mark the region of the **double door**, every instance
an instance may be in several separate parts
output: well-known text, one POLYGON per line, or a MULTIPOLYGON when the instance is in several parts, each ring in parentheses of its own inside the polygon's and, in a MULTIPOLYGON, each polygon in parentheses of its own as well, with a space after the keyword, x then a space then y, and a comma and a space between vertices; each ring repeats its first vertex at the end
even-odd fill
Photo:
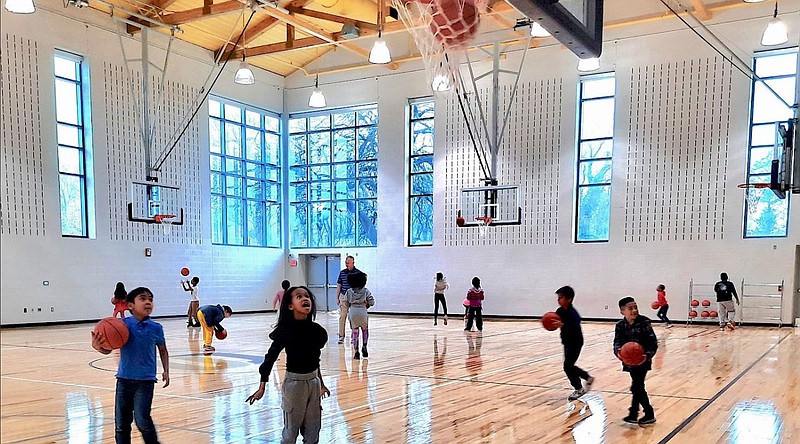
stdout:
POLYGON ((336 293, 337 281, 341 264, 340 255, 328 254, 321 254, 319 255, 306 255, 306 264, 308 288, 312 291, 316 299, 317 307, 318 311, 331 311, 338 310, 338 306, 336 302, 336 293))

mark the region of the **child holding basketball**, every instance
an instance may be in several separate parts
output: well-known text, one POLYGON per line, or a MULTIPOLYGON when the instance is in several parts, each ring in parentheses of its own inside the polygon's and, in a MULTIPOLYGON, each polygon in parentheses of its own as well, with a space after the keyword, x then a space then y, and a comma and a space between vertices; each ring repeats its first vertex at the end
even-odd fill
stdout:
POLYGON ((447 317, 447 305, 444 292, 449 288, 449 286, 442 272, 437 272, 436 277, 436 281, 434 287, 435 310, 434 313, 434 325, 437 325, 437 320, 440 302, 442 304, 444 317, 443 320, 444 325, 447 325, 448 320, 447 317))
POLYGON ((232 308, 226 305, 205 305, 200 307, 197 313, 198 319, 203 330, 204 354, 214 353, 215 349, 211 344, 215 335, 215 331, 225 331, 220 322, 232 315, 232 308))
POLYGON ((368 322, 369 324, 368 308, 374 306, 375 302, 370 290, 365 287, 367 280, 367 275, 360 271, 356 271, 347 275, 347 280, 350 287, 346 292, 343 303, 348 310, 348 317, 352 331, 352 344, 354 352, 353 359, 360 359, 362 354, 364 358, 368 358, 368 351, 367 346, 369 335, 368 322), (359 328, 363 334, 361 353, 359 355, 359 328))
POLYGON ((652 424, 656 422, 654 411, 645 388, 645 380, 647 372, 652 369, 652 358, 656 354, 658 346, 658 340, 652 328, 650 319, 639 314, 637 304, 632 297, 628 296, 619 300, 620 313, 625 317, 616 324, 613 346, 613 351, 616 357, 621 360, 620 351, 627 342, 635 342, 641 345, 644 351, 645 359, 641 364, 635 366, 623 364, 623 371, 629 372, 632 382, 631 388, 632 400, 628 415, 622 421, 642 425, 652 424), (639 406, 643 408, 644 416, 638 419, 639 406))
POLYGON ((581 325, 581 317, 573 306, 575 294, 574 289, 568 285, 556 290, 559 307, 556 311, 560 319, 559 326, 561 330, 560 335, 564 350, 564 361, 563 368, 565 373, 574 389, 567 399, 571 401, 579 399, 590 389, 595 379, 585 371, 575 365, 580 355, 584 342, 581 325), (581 379, 586 381, 585 388, 582 384, 581 379))
POLYGON ((112 316, 116 318, 117 314, 119 314, 121 318, 125 319, 125 312, 128 308, 128 304, 126 299, 127 293, 124 286, 123 282, 117 282, 114 293, 111 299, 111 303, 115 306, 112 316))
POLYGON ((282 289, 276 293, 272 302, 272 309, 276 309, 280 306, 281 302, 286 290, 292 286, 288 280, 283 280, 281 284, 282 289))
POLYGON ((482 313, 482 302, 485 297, 484 292, 480 286, 481 284, 480 278, 476 277, 473 277, 472 282, 472 288, 467 293, 466 298, 470 303, 467 322, 465 327, 465 331, 472 331, 473 320, 475 321, 478 331, 482 331, 483 326, 482 313))
MULTIPOLYGON (((131 443, 131 424, 135 417, 136 425, 142 436, 145 443, 158 443, 157 433, 151 417, 151 409, 155 383, 157 382, 155 349, 158 349, 163 369, 162 378, 165 388, 170 384, 169 367, 169 357, 162 325, 150 319, 153 308, 153 293, 145 287, 138 287, 127 294, 126 299, 132 316, 122 319, 129 331, 128 341, 121 348, 117 375, 115 407, 115 438, 117 443, 131 443)), ((92 332, 92 347, 102 354, 110 354, 111 348, 103 334, 92 332)))
POLYGON ((182 289, 186 292, 190 292, 190 300, 187 313, 188 318, 187 327, 200 327, 201 325, 198 318, 199 300, 198 290, 197 287, 200 281, 199 277, 195 276, 189 281, 181 280, 182 289))
POLYGON ((284 425, 281 443, 294 443, 299 433, 303 434, 303 443, 318 443, 321 426, 321 405, 320 400, 331 394, 323 381, 320 368, 320 356, 328 338, 326 330, 314 321, 316 313, 315 297, 307 287, 290 287, 281 301, 277 324, 269 336, 273 341, 259 369, 260 377, 259 389, 245 400, 251 405, 263 397, 268 379, 274 365, 281 351, 286 349, 286 371, 282 390, 283 398, 281 404, 284 414, 284 425))
POLYGON ((657 313, 657 317, 662 320, 666 328, 672 328, 672 325, 670 321, 667 316, 667 312, 669 308, 669 305, 666 298, 665 285, 661 284, 657 288, 657 300, 659 305, 659 309, 657 313))

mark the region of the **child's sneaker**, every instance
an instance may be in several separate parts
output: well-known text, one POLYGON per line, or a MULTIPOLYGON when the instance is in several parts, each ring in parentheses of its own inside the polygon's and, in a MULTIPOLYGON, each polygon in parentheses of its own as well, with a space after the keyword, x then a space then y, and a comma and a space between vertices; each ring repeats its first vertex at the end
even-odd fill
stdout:
POLYGON ((344 344, 344 338, 343 336, 339 336, 338 341, 337 343, 340 344, 344 344))
POLYGON ((568 399, 569 401, 573 401, 578 399, 583 396, 586 392, 586 389, 582 388, 580 389, 575 390, 569 395, 568 399))
POLYGON ((591 376, 590 376, 586 379, 585 384, 585 391, 589 391, 592 387, 593 384, 595 380, 595 378, 591 376))
POLYGON ((445 325, 449 324, 448 323, 448 319, 446 315, 443 319, 444 326, 445 325))
POLYGON ((735 323, 733 321, 729 321, 727 325, 727 328, 732 331, 735 329, 735 323))
POLYGON ((721 331, 725 331, 726 328, 725 325, 721 325, 719 329, 721 331))
POLYGON ((204 353, 206 354, 210 354, 214 352, 215 350, 216 349, 212 346, 208 345, 204 345, 203 350, 204 353))
POLYGON ((368 351, 366 346, 363 346, 361 351, 362 353, 363 358, 368 358, 368 351))
POLYGON ((358 350, 356 350, 353 357, 354 360, 360 360, 361 358, 360 354, 358 350))
POLYGON ((437 324, 437 320, 435 318, 434 322, 434 326, 438 325, 437 324))
POLYGON ((643 417, 638 420, 638 424, 641 425, 647 425, 652 424, 656 422, 656 417, 655 419, 654 413, 645 413, 643 417))
POLYGON ((639 422, 638 418, 638 414, 630 413, 629 415, 623 418, 623 421, 627 423, 638 424, 639 422))
POLYGON ((668 325, 667 323, 665 327, 668 328, 672 328, 673 326, 670 322, 668 325))

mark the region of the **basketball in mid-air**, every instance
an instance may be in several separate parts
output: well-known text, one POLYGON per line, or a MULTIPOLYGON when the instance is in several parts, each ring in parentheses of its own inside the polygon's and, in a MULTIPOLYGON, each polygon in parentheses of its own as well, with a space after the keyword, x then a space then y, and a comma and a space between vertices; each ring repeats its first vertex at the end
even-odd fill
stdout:
POLYGON ((127 341, 129 337, 129 330, 122 319, 109 317, 103 319, 95 326, 94 331, 97 334, 103 334, 107 344, 112 350, 121 348, 127 341))
POLYGON ((180 272, 182 276, 189 276, 190 272, 190 270, 188 267, 185 267, 181 268, 180 272))

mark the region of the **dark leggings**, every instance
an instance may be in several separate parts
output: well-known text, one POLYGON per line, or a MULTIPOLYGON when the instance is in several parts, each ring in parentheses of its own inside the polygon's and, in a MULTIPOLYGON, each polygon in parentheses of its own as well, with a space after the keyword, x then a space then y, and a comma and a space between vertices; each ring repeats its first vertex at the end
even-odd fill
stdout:
POLYGON ((636 367, 631 367, 630 374, 632 380, 631 391, 633 396, 631 402, 630 413, 636 415, 639 410, 639 406, 641 406, 645 414, 653 414, 653 408, 650 403, 648 395, 645 388, 645 379, 648 369, 644 365, 636 367))
POLYGON ((667 312, 669 308, 669 304, 665 304, 660 307, 657 313, 657 317, 662 320, 662 322, 669 324, 671 324, 671 322, 668 318, 667 316, 667 312))
POLYGON ((439 307, 440 301, 442 306, 443 310, 443 313, 446 318, 447 314, 447 305, 446 300, 444 296, 444 294, 439 294, 437 293, 434 295, 435 299, 435 304, 434 319, 436 320, 438 316, 439 307))
POLYGON ((575 344, 569 347, 565 346, 564 349, 564 361, 563 368, 565 373, 574 389, 578 390, 582 388, 581 379, 587 380, 590 376, 587 372, 575 365, 580 355, 583 343, 580 344, 575 344))

